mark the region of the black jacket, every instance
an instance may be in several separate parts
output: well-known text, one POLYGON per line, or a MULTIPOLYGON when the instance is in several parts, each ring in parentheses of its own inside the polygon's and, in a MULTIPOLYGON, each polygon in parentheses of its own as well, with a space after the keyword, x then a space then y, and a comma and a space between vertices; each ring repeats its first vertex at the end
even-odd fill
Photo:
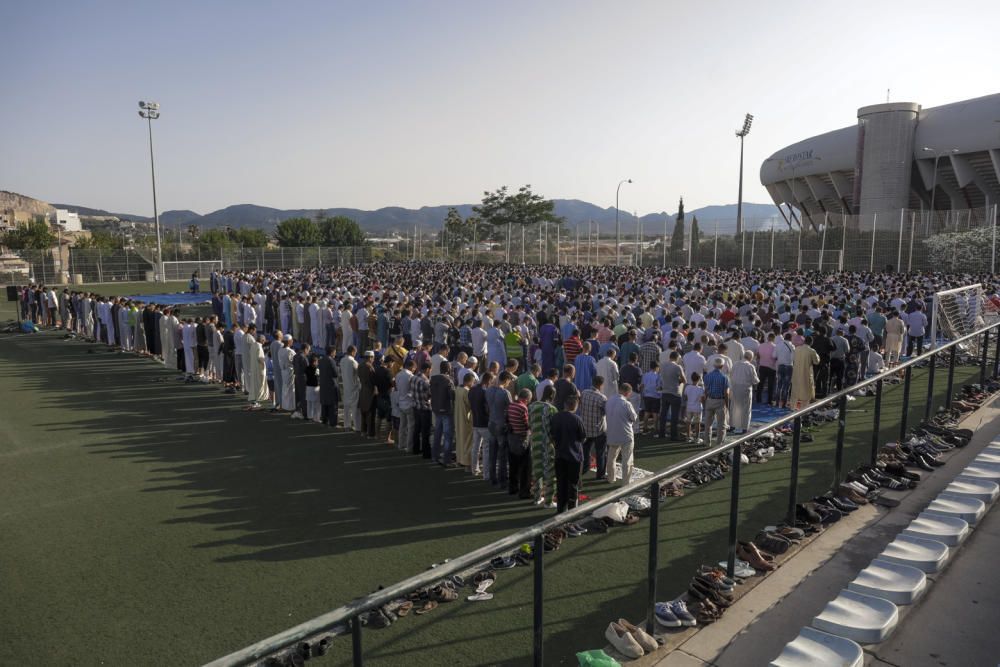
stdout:
POLYGON ((337 364, 328 356, 323 355, 319 360, 319 374, 320 402, 324 405, 334 405, 338 403, 339 399, 339 391, 336 383, 337 371, 337 364))
POLYGON ((439 374, 430 378, 431 408, 435 414, 453 414, 455 393, 455 387, 451 378, 443 374, 439 374))
POLYGON ((472 421, 473 428, 487 428, 489 424, 489 411, 486 392, 482 386, 477 384, 469 389, 469 400, 471 409, 472 421))

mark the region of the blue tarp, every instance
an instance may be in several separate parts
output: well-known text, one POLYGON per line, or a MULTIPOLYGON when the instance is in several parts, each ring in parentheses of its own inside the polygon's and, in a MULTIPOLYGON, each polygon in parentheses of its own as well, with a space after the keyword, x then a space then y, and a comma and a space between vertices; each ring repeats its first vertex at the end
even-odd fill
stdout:
POLYGON ((146 294, 125 297, 135 301, 141 301, 145 303, 153 303, 161 305, 175 306, 184 305, 199 305, 211 302, 212 294, 207 292, 203 292, 191 293, 182 293, 146 294))

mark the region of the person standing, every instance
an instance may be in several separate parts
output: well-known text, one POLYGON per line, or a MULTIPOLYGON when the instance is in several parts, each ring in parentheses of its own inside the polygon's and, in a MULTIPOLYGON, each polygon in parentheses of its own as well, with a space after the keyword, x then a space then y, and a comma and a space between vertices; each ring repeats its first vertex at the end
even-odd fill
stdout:
POLYGON ((546 503, 546 496, 551 502, 554 496, 553 474, 554 452, 551 431, 551 420, 556 411, 552 402, 555 395, 555 388, 550 385, 544 388, 540 398, 529 405, 529 419, 532 457, 534 464, 534 495, 536 504, 551 509, 555 508, 554 502, 546 503))
POLYGON ((414 442, 415 424, 414 402, 411 387, 411 383, 414 376, 413 371, 416 365, 412 359, 403 359, 401 370, 395 375, 395 381, 400 419, 398 434, 397 449, 402 451, 415 450, 414 442))
POLYGON ((791 333, 785 333, 783 337, 775 338, 775 355, 777 363, 777 386, 776 390, 778 407, 783 408, 787 407, 789 399, 793 369, 793 360, 795 349, 791 341, 791 333))
MULTIPOLYGON (((335 359, 336 349, 334 345, 330 344, 325 349, 326 354, 318 361, 319 379, 319 396, 321 407, 320 421, 330 427, 337 427, 337 410, 339 399, 339 394, 336 381, 337 375, 337 367, 335 359)), ((276 371, 275 378, 280 375, 276 371)))
POLYGON ((506 420, 508 428, 508 495, 517 494, 520 499, 529 499, 531 495, 531 457, 529 436, 530 430, 528 405, 532 396, 531 389, 523 388, 518 391, 516 399, 509 404, 507 408, 506 420))
POLYGON ((355 432, 360 432, 361 424, 359 406, 359 396, 358 363, 355 357, 357 349, 354 345, 350 344, 340 362, 340 372, 343 389, 344 419, 344 427, 355 432))
POLYGON ((721 445, 725 438, 727 427, 727 408, 730 396, 730 383, 728 377, 723 373, 724 361, 721 357, 716 357, 713 363, 713 369, 705 375, 704 380, 705 398, 704 402, 705 414, 704 419, 706 434, 706 441, 707 445, 712 445, 712 426, 715 425, 715 445, 721 445))
POLYGON ((455 399, 454 421, 455 427, 455 448, 457 464, 471 471, 472 427, 472 411, 469 394, 474 385, 474 374, 465 374, 462 379, 459 386, 456 390, 455 399))
POLYGON ((758 346, 757 355, 759 365, 758 372, 760 379, 759 400, 767 405, 777 405, 775 393, 777 374, 777 364, 775 334, 772 332, 767 335, 767 340, 758 346), (764 395, 768 396, 766 402, 762 400, 764 395))
POLYGON ((757 371, 752 362, 755 354, 751 351, 745 350, 742 359, 735 364, 730 374, 731 390, 730 423, 738 434, 746 433, 749 428, 752 407, 753 389, 760 381, 757 371))
POLYGON ((886 360, 891 367, 898 364, 900 360, 904 334, 906 330, 906 325, 900 317, 899 311, 893 310, 885 325, 885 356, 886 360))
POLYGON ((293 359, 294 387, 296 409, 291 418, 302 419, 308 419, 307 374, 310 368, 309 355, 311 348, 310 343, 303 343, 293 359))
POLYGON ((431 459, 432 454, 430 441, 432 424, 431 397, 429 379, 431 367, 429 362, 425 362, 419 367, 419 372, 414 375, 410 382, 411 392, 414 403, 414 434, 412 446, 412 454, 421 455, 426 459, 431 459))
POLYGON ((454 434, 455 386, 451 376, 450 362, 441 361, 439 366, 440 372, 430 377, 431 406, 434 420, 434 434, 431 455, 432 461, 448 468, 452 463, 453 442, 454 434))
POLYGON ((609 348, 606 355, 597 362, 596 367, 596 374, 604 378, 605 382, 605 394, 610 398, 612 395, 617 394, 619 381, 619 368, 616 360, 618 351, 613 348, 609 348))
POLYGON ((357 373, 358 381, 358 408, 361 418, 360 432, 367 438, 374 438, 376 432, 375 428, 376 412, 376 392, 374 378, 374 351, 368 350, 363 353, 362 362, 358 367, 357 373))
POLYGON ((616 460, 620 452, 622 460, 622 484, 628 484, 630 480, 633 466, 634 446, 634 431, 638 416, 637 412, 629 399, 633 388, 627 383, 622 383, 619 387, 619 392, 608 400, 606 408, 607 420, 607 442, 606 477, 611 484, 618 482, 616 460))
POLYGON ((585 439, 583 445, 583 454, 581 476, 589 470, 593 470, 595 474, 595 481, 605 479, 607 451, 607 430, 606 411, 607 397, 603 394, 604 380, 601 376, 595 376, 592 381, 592 386, 580 394, 580 416, 584 427, 585 439), (593 449, 595 463, 591 466, 591 453, 593 449))
POLYGON ((485 459, 490 436, 489 429, 489 407, 487 395, 487 391, 493 380, 493 374, 485 372, 479 383, 469 389, 469 399, 471 412, 472 430, 472 440, 469 472, 475 475, 482 475, 484 468, 481 459, 485 459))
MULTIPOLYGON (((916 350, 917 355, 922 354, 926 329, 928 322, 926 315, 924 314, 922 304, 917 303, 914 310, 906 316, 907 334, 906 356, 913 356, 914 346, 916 350)), ((932 341, 932 345, 936 342, 932 341)))
POLYGON ((678 426, 681 417, 683 384, 685 384, 683 367, 678 362, 679 356, 676 350, 671 350, 666 362, 662 364, 659 371, 660 381, 660 405, 658 425, 658 437, 663 440, 666 435, 666 425, 669 414, 670 428, 670 440, 675 441, 679 439, 678 426))
POLYGON ((586 437, 581 419, 574 414, 578 406, 579 399, 574 395, 570 395, 566 399, 563 409, 553 416, 550 423, 551 433, 555 451, 555 471, 557 487, 556 495, 557 501, 556 514, 576 507, 578 503, 580 471, 583 459, 583 441, 586 437))
POLYGON ((819 357, 811 347, 812 337, 806 335, 804 343, 795 350, 793 361, 793 371, 789 404, 794 409, 799 409, 808 405, 815 399, 815 384, 813 367, 819 363, 819 357))
POLYGON ((503 371, 499 374, 496 384, 487 390, 487 394, 489 410, 489 426, 490 438, 484 460, 484 479, 489 481, 495 486, 502 486, 508 482, 508 429, 506 419, 507 408, 513 400, 508 390, 513 381, 513 377, 507 371, 503 371))
POLYGON ((274 388, 274 405, 270 412, 276 412, 280 410, 281 406, 281 398, 283 390, 282 382, 283 378, 281 371, 279 359, 280 350, 282 349, 284 336, 281 330, 275 331, 275 337, 269 345, 270 356, 272 361, 274 388))
POLYGON ((279 353, 277 373, 282 375, 282 384, 281 409, 290 413, 294 413, 295 409, 295 375, 294 364, 295 352, 292 347, 293 341, 293 336, 287 333, 284 337, 284 344, 279 353))
POLYGON ((247 385, 249 409, 254 410, 260 409, 263 403, 267 401, 268 395, 268 390, 266 382, 266 364, 264 351, 261 343, 255 336, 255 329, 251 324, 251 328, 245 338, 247 348, 244 357, 246 364, 247 385))

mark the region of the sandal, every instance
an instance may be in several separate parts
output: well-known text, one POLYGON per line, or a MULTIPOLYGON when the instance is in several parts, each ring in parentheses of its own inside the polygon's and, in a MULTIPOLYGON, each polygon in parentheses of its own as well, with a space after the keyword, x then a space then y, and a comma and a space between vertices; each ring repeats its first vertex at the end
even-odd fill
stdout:
POLYGON ((421 607, 415 609, 415 614, 422 615, 427 613, 436 608, 437 608, 438 604, 436 601, 428 599, 423 603, 421 607))

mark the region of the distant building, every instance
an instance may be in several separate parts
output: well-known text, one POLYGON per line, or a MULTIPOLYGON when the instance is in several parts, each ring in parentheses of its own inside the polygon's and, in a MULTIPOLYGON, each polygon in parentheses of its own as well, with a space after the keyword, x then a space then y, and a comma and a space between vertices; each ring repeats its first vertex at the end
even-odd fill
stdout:
POLYGON ((82 231, 82 226, 79 215, 76 212, 72 212, 65 209, 55 209, 53 216, 53 225, 59 227, 66 232, 78 232, 82 231))
POLYGON ((0 211, 0 231, 10 231, 26 225, 31 222, 33 216, 29 211, 7 208, 0 211))
POLYGON ((1000 93, 931 108, 908 102, 883 103, 858 109, 856 124, 802 140, 777 151, 761 165, 760 179, 780 211, 782 203, 801 212, 809 222, 822 221, 824 215, 876 217, 879 229, 894 229, 899 223, 901 210, 934 210, 938 212, 990 208, 1000 200, 1000 93))

